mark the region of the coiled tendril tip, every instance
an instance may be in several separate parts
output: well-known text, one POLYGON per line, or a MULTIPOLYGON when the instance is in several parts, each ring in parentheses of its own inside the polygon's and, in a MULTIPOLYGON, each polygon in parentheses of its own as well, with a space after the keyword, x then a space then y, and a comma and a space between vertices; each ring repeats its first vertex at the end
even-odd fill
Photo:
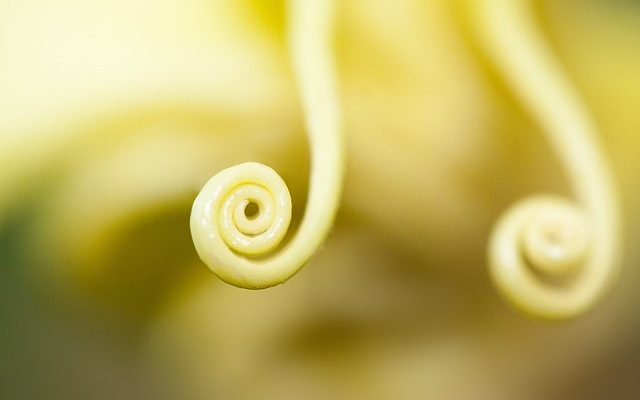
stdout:
POLYGON ((288 188, 280 176, 268 166, 253 162, 245 163, 223 170, 210 179, 194 201, 191 217, 191 232, 196 249, 203 262, 223 280, 235 286, 252 289, 267 288, 284 282, 300 270, 320 245, 330 228, 339 202, 343 173, 341 126, 335 75, 330 48, 334 3, 330 1, 302 0, 290 0, 288 23, 290 55, 305 115, 306 129, 311 149, 311 175, 305 215, 298 230, 286 246, 279 247, 288 230, 291 219, 292 203, 288 188), (256 210, 249 212, 251 206, 256 210))

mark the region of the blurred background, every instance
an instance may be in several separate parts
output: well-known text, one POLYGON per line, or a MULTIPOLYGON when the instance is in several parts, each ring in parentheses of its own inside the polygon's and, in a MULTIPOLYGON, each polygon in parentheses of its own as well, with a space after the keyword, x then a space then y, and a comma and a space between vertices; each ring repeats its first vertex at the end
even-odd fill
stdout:
POLYGON ((284 285, 259 292, 224 285, 197 257, 188 229, 191 203, 206 180, 224 167, 251 160, 273 166, 287 182, 294 202, 294 225, 305 212, 309 160, 302 114, 287 53, 284 1, 268 0, 0 0, 0 399, 563 399, 639 398, 640 394, 640 250, 640 39, 640 2, 629 0, 547 0, 533 3, 539 28, 589 109, 600 130, 603 149, 613 163, 624 205, 625 237, 622 277, 610 296, 592 312, 573 321, 551 324, 513 311, 491 284, 486 265, 486 241, 499 214, 520 198, 541 191, 569 195, 564 172, 539 129, 480 49, 470 24, 470 0, 348 0, 339 2, 335 46, 347 145, 347 172, 342 204, 332 233, 311 263, 284 285))

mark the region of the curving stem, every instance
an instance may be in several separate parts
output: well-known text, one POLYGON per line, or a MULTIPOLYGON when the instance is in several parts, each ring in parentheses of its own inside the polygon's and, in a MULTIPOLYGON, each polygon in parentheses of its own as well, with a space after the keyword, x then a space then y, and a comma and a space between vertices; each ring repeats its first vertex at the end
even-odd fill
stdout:
POLYGON ((580 99, 538 32, 530 3, 525 0, 489 0, 475 3, 475 14, 479 37, 484 48, 518 98, 540 126, 562 163, 570 181, 576 202, 549 196, 535 197, 518 203, 505 213, 495 227, 490 241, 489 258, 492 279, 504 296, 520 309, 537 316, 553 319, 561 319, 573 317, 593 307, 615 280, 619 272, 620 236, 620 206, 610 167, 600 150, 596 129, 580 99))
POLYGON ((334 2, 326 0, 290 0, 288 10, 288 38, 290 54, 304 112, 311 154, 311 173, 309 185, 309 194, 304 217, 297 232, 287 245, 274 252, 286 234, 291 217, 291 199, 286 185, 277 173, 267 166, 259 163, 245 163, 223 170, 208 181, 194 202, 191 215, 191 231, 196 250, 203 261, 221 279, 235 286, 252 289, 267 288, 284 282, 301 269, 321 244, 331 228, 340 199, 344 167, 341 122, 331 45, 333 25, 334 2))

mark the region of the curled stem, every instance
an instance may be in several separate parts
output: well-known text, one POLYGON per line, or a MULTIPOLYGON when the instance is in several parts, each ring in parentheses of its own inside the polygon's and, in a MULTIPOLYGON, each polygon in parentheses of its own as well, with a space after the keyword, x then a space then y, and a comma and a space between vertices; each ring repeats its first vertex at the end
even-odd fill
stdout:
POLYGON ((239 287, 254 289, 266 288, 282 283, 298 272, 312 256, 330 230, 339 202, 344 168, 340 113, 331 46, 334 5, 332 0, 289 0, 288 41, 293 68, 303 107, 311 153, 311 171, 308 199, 304 217, 297 232, 287 245, 272 254, 286 234, 291 217, 291 199, 286 185, 277 173, 267 166, 259 163, 244 163, 222 171, 210 179, 194 201, 191 216, 191 232, 196 249, 200 257, 222 280, 239 287), (256 209, 252 215, 248 210, 251 204, 256 209))
POLYGON ((481 43, 516 95, 540 126, 564 167, 569 179, 576 201, 570 201, 551 196, 534 197, 518 203, 505 213, 494 228, 489 247, 489 262, 492 279, 504 296, 519 308, 534 315, 552 319, 570 318, 592 308, 615 280, 619 272, 620 234, 620 206, 610 167, 600 150, 596 128, 583 104, 537 30, 530 4, 525 0, 489 0, 476 3, 476 22, 481 43))

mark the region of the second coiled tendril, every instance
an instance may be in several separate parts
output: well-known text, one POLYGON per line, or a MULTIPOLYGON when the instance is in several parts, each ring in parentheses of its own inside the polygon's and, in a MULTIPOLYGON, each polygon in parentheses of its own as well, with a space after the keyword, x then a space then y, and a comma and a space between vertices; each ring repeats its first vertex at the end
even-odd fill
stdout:
POLYGON ((619 271, 618 258, 620 251, 620 213, 617 195, 608 163, 601 152, 596 129, 585 108, 535 28, 533 13, 527 0, 488 0, 475 3, 479 37, 491 59, 500 70, 518 98, 530 112, 542 129, 566 170, 577 201, 571 201, 551 196, 539 196, 523 200, 510 208, 500 219, 494 229, 489 245, 489 264, 493 281, 504 296, 520 309, 537 316, 553 319, 571 318, 591 309, 613 283, 619 271))

